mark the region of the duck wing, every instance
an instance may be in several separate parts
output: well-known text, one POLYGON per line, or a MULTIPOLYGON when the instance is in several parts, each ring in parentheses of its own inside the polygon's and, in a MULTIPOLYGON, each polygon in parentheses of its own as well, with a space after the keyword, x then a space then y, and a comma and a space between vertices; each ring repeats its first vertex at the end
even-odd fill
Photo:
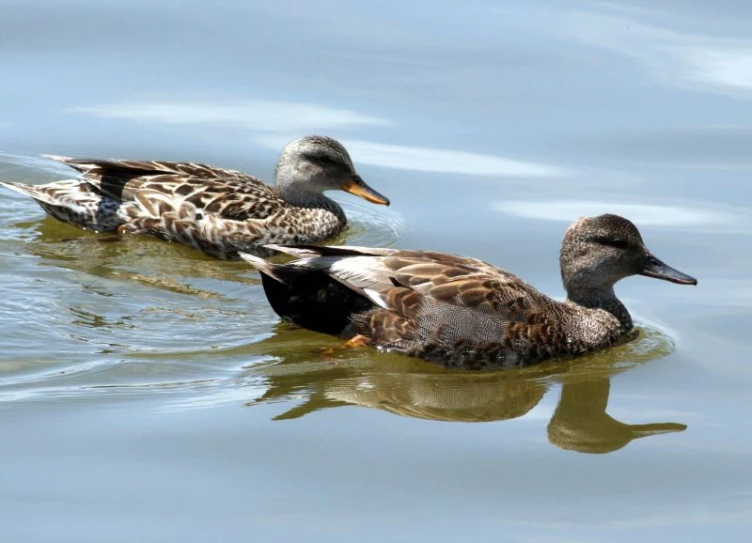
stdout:
POLYGON ((419 251, 343 246, 287 245, 268 245, 268 247, 300 258, 292 264, 298 267, 320 270, 362 295, 365 289, 377 294, 387 306, 391 304, 390 293, 396 293, 401 288, 407 289, 431 300, 500 317, 505 320, 526 321, 531 317, 525 313, 551 304, 552 300, 507 271, 477 259, 445 253, 430 251, 419 251))
POLYGON ((189 163, 75 158, 47 155, 52 159, 63 163, 81 172, 81 178, 106 196, 125 203, 136 202, 145 209, 177 212, 181 205, 186 203, 201 211, 229 220, 263 219, 279 211, 284 206, 273 188, 255 177, 235 170, 225 169, 198 163, 189 163))
POLYGON ((476 259, 436 252, 352 247, 274 246, 274 248, 302 258, 287 265, 273 265, 246 258, 264 273, 264 286, 272 305, 281 316, 305 327, 346 337, 357 334, 365 337, 368 343, 395 351, 436 361, 444 365, 468 368, 504 367, 530 363, 549 356, 545 347, 560 339, 559 304, 528 285, 511 273, 476 259))

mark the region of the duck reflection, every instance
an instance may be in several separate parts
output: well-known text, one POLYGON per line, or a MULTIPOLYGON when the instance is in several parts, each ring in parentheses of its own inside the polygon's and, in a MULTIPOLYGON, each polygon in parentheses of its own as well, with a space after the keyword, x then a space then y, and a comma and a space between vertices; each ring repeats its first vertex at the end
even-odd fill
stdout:
POLYGON ((177 244, 166 251, 165 246, 150 239, 138 239, 134 236, 102 236, 89 232, 83 232, 79 229, 47 217, 40 221, 14 224, 17 229, 25 228, 30 239, 24 245, 24 251, 41 259, 41 265, 51 265, 107 279, 124 280, 151 287, 182 294, 192 295, 204 299, 223 299, 221 294, 192 286, 188 283, 206 279, 253 285, 259 284, 259 279, 250 275, 247 266, 242 263, 227 262, 218 267, 215 260, 177 244))
MULTIPOLYGON (((348 405, 355 405, 380 409, 399 415, 430 420, 461 422, 485 422, 511 419, 523 416, 539 402, 547 388, 544 383, 521 379, 507 379, 497 374, 461 376, 448 374, 390 373, 373 373, 361 374, 357 371, 350 374, 343 369, 328 371, 326 380, 319 380, 311 389, 307 401, 275 418, 281 420, 296 418, 324 408, 348 405)), ((273 377, 270 382, 271 387, 259 401, 267 401, 287 396, 283 391, 296 388, 283 381, 299 378, 287 375, 273 377)))
POLYGON ((429 420, 452 422, 485 422, 509 420, 523 416, 538 404, 548 389, 560 384, 561 392, 558 404, 548 426, 548 440, 558 448, 585 453, 609 453, 624 447, 637 438, 685 430, 687 425, 670 422, 631 424, 616 420, 607 413, 611 377, 646 361, 664 356, 672 348, 670 341, 655 330, 643 329, 637 341, 575 363, 559 362, 526 369, 476 373, 444 370, 427 363, 394 355, 382 354, 366 359, 350 353, 343 358, 327 361, 312 361, 315 355, 291 337, 302 332, 292 330, 278 334, 264 342, 267 349, 276 344, 280 350, 271 353, 284 358, 282 362, 264 368, 265 394, 247 405, 303 398, 303 402, 277 416, 274 420, 294 419, 322 409, 351 405, 380 409, 399 415, 429 420))
POLYGON ((621 449, 635 439, 659 434, 683 431, 687 426, 679 423, 669 423, 631 424, 620 422, 612 417, 606 412, 610 389, 610 380, 606 377, 594 377, 586 381, 563 383, 559 403, 548 425, 548 439, 554 445, 561 448, 586 453, 608 453, 621 449))

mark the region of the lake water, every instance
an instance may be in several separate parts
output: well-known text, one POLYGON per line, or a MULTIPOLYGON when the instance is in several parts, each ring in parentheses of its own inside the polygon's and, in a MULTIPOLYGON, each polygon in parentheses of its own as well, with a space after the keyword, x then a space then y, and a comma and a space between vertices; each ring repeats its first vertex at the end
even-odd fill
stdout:
POLYGON ((748 541, 752 528, 752 424, 750 420, 752 376, 752 207, 752 3, 667 0, 499 2, 488 0, 358 3, 341 0, 267 2, 203 1, 0 0, 0 179, 39 183, 72 176, 65 167, 40 158, 40 154, 198 161, 243 170, 271 180, 277 154, 284 142, 307 133, 325 133, 345 142, 363 178, 393 201, 388 210, 341 195, 353 225, 343 243, 443 250, 479 257, 513 271, 552 296, 562 297, 557 255, 564 229, 577 217, 612 211, 634 220, 654 254, 700 281, 696 288, 631 277, 616 288, 640 325, 640 339, 596 356, 519 371, 487 373, 447 372, 420 361, 360 349, 326 358, 319 352, 340 342, 280 323, 265 301, 258 275, 243 263, 215 262, 185 248, 137 237, 115 242, 48 219, 33 202, 7 190, 0 193, 0 538, 3 542, 262 541, 502 541, 526 543, 748 541))

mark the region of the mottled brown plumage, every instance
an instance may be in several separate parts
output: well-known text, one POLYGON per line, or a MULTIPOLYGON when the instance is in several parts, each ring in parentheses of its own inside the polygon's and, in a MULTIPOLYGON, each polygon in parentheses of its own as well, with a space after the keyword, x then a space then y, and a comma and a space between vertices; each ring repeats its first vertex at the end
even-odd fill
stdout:
POLYGON ((276 188, 267 185, 257 178, 241 172, 194 163, 85 159, 49 156, 80 171, 80 179, 55 182, 36 186, 5 182, 0 184, 34 198, 48 214, 60 220, 97 232, 140 233, 189 245, 209 255, 220 258, 236 258, 240 250, 265 255, 271 254, 260 245, 271 243, 311 243, 326 239, 340 232, 348 224, 344 212, 338 204, 322 193, 327 190, 345 190, 375 203, 388 204, 388 200, 366 185, 358 175, 345 148, 336 140, 322 136, 309 136, 291 142, 282 151, 276 169, 276 188))
POLYGON ((351 247, 277 246, 273 248, 301 258, 286 265, 274 265, 249 255, 240 255, 261 271, 265 291, 274 310, 285 319, 306 328, 343 337, 364 336, 369 345, 430 360, 449 367, 476 369, 512 367, 531 364, 553 357, 575 356, 607 347, 622 339, 633 327, 629 313, 613 292, 614 283, 625 276, 642 274, 684 284, 696 284, 696 280, 668 267, 650 254, 632 222, 613 214, 578 220, 567 230, 561 252, 561 271, 568 298, 565 302, 554 301, 507 271, 475 259, 435 252, 351 247))

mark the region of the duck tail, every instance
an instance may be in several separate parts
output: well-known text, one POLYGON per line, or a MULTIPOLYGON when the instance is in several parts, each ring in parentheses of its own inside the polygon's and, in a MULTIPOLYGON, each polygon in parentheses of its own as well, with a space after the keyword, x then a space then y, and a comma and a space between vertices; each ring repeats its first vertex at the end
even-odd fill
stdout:
POLYGON ((265 244, 264 248, 270 249, 281 253, 300 258, 303 258, 317 256, 321 254, 320 247, 315 245, 301 244, 290 245, 278 244, 265 244))
POLYGON ((307 244, 265 244, 264 247, 270 249, 292 256, 300 258, 305 258, 319 256, 337 256, 341 257, 354 256, 388 256, 394 253, 395 249, 388 249, 353 246, 334 246, 307 244))
POLYGON ((257 256, 248 253, 238 252, 239 256, 259 271, 262 275, 263 282, 266 288, 270 279, 286 287, 291 287, 300 277, 310 273, 308 269, 303 267, 286 264, 273 264, 257 256))
POLYGON ((43 154, 42 157, 55 161, 60 162, 66 164, 70 163, 69 162, 74 160, 73 158, 61 155, 47 154, 43 154))
POLYGON ((351 315, 374 307, 371 301, 330 275, 324 270, 305 265, 305 261, 287 264, 272 264, 261 258, 240 251, 239 256, 257 269, 261 274, 263 289, 272 308, 282 319, 307 329, 338 336, 343 335, 351 326, 351 315))
POLYGON ((51 205, 57 205, 58 203, 49 195, 45 191, 34 185, 27 185, 22 183, 6 181, 0 181, 0 185, 16 192, 32 198, 40 202, 51 205))
POLYGON ((274 265, 259 257, 245 252, 238 252, 239 256, 261 273, 281 283, 285 284, 286 282, 281 275, 277 271, 281 266, 274 265))

